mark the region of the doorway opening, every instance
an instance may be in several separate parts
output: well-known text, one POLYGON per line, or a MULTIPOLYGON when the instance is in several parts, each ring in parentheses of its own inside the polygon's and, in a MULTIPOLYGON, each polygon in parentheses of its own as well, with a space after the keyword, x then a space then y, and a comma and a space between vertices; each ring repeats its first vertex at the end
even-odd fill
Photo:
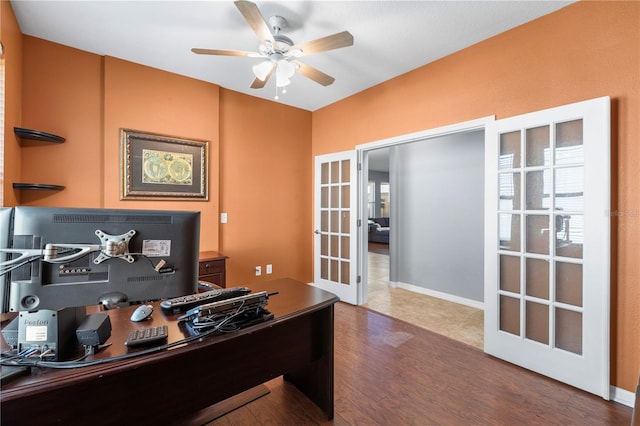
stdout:
POLYGON ((482 349, 484 320, 483 304, 484 288, 483 276, 484 204, 484 127, 473 124, 470 129, 463 124, 456 130, 421 134, 395 140, 383 147, 373 145, 362 147, 363 178, 367 189, 359 201, 366 212, 368 225, 365 229, 367 253, 363 257, 364 275, 361 292, 361 304, 368 308, 411 323, 482 349), (386 243, 377 241, 371 227, 381 228, 371 213, 378 213, 378 195, 374 192, 386 176, 388 184, 388 239, 386 243))

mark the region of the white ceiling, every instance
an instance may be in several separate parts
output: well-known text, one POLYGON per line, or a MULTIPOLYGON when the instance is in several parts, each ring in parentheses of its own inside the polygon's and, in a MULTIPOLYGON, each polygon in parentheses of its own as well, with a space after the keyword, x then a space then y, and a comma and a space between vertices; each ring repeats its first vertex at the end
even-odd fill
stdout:
MULTIPOLYGON (((294 76, 286 94, 280 95, 279 102, 306 110, 313 111, 495 35, 568 5, 573 1, 451 1, 256 1, 264 19, 280 14, 290 25, 281 31, 297 44, 347 30, 355 37, 353 46, 303 57, 301 61, 336 78, 335 82, 326 88, 300 75, 294 76)), ((262 89, 249 89, 254 78, 250 67, 261 59, 242 57, 196 55, 189 50, 193 47, 227 50, 257 51, 259 41, 232 1, 55 1, 11 0, 22 33, 97 54, 111 56, 216 84, 228 89, 271 100, 275 94, 274 78, 262 89)))

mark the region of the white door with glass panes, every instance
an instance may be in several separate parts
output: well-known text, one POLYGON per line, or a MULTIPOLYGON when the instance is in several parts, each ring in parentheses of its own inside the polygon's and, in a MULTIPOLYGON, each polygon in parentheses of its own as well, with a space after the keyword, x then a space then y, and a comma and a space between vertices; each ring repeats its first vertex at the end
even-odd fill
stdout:
POLYGON ((609 292, 610 270, 610 99, 605 97, 495 121, 486 128, 485 238, 485 351, 492 355, 609 399, 609 292))
POLYGON ((317 156, 315 160, 315 185, 314 220, 315 224, 314 257, 314 285, 337 295, 342 301, 356 305, 358 291, 357 282, 357 211, 356 192, 357 170, 356 151, 343 152, 317 156))

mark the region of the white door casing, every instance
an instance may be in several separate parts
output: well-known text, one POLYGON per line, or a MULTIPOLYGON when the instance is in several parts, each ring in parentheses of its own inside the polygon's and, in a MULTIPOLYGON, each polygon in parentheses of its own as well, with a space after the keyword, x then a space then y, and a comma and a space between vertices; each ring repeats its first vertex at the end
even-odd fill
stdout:
POLYGON ((610 99, 605 97, 494 121, 487 126, 485 134, 485 352, 539 373, 609 399, 610 227, 610 99))

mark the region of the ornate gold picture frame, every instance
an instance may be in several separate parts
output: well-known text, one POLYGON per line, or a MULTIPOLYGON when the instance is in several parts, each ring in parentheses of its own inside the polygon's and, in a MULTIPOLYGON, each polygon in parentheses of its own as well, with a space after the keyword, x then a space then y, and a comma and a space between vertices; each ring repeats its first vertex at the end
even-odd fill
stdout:
POLYGON ((127 129, 120 129, 120 200, 127 200, 133 199, 140 200, 208 200, 208 148, 209 142, 205 140, 189 139, 127 129))

